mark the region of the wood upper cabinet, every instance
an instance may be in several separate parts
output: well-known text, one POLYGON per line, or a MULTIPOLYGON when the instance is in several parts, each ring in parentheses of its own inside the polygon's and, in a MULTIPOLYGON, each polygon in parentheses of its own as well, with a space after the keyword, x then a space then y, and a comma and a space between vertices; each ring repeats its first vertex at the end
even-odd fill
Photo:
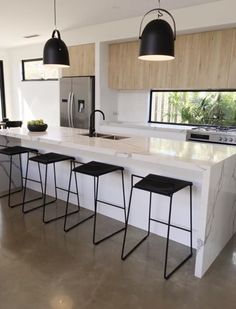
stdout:
POLYGON ((228 84, 228 88, 232 88, 230 89, 236 88, 236 31, 232 31, 233 33, 231 37, 228 39, 232 40, 231 53, 231 55, 229 67, 228 84))
POLYGON ((86 44, 68 47, 70 59, 70 66, 71 67, 62 69, 62 75, 63 77, 74 76, 86 76, 95 75, 95 45, 96 44, 92 43, 90 44, 86 44))
POLYGON ((149 62, 138 60, 139 42, 135 41, 122 43, 111 44, 109 47, 109 87, 115 89, 149 89, 153 88, 162 89, 166 88, 179 89, 230 88, 236 88, 236 29, 229 29, 225 30, 207 32, 178 36, 176 41, 175 50, 175 58, 173 61, 161 62, 149 62))

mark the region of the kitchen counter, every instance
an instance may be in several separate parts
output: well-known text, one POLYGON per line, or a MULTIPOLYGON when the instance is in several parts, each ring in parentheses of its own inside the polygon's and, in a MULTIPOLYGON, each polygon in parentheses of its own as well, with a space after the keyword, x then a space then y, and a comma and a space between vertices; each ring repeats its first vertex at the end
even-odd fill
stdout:
POLYGON ((128 132, 135 136, 140 136, 157 137, 184 141, 185 139, 187 130, 191 129, 192 126, 169 124, 147 123, 129 122, 115 121, 117 122, 107 121, 101 121, 98 128, 102 131, 111 131, 115 133, 118 132, 128 132))
POLYGON ((101 121, 100 126, 102 127, 109 126, 120 127, 133 128, 151 130, 163 130, 173 132, 173 131, 177 132, 182 131, 182 132, 186 132, 189 128, 194 127, 194 125, 188 126, 190 125, 178 125, 174 124, 156 123, 149 123, 137 122, 117 121, 101 121))
POLYGON ((131 158, 138 160, 155 163, 159 163, 178 166, 181 164, 186 168, 197 170, 204 170, 236 154, 236 147, 232 146, 221 145, 205 143, 190 142, 173 140, 151 137, 131 137, 119 140, 110 140, 102 138, 92 138, 81 135, 88 132, 87 130, 61 127, 53 127, 44 132, 29 132, 27 128, 15 128, 0 130, 0 135, 16 138, 27 141, 46 143, 54 145, 64 145, 62 146, 80 150, 85 150, 93 152, 116 156, 131 158))
MULTIPOLYGON (((236 231, 236 147, 221 145, 173 140, 151 137, 132 137, 120 140, 109 140, 101 138, 91 138, 81 135, 88 132, 84 130, 59 127, 49 128, 46 132, 30 132, 25 128, 15 128, 0 130, 1 144, 16 143, 37 148, 42 152, 53 151, 73 155, 80 161, 85 162, 92 160, 99 160, 104 162, 122 165, 125 169, 125 177, 126 199, 128 200, 131 174, 146 175, 150 173, 154 173, 169 177, 179 178, 193 182, 193 243, 196 250, 195 276, 201 278, 236 231)), ((172 224, 177 224, 188 229, 189 221, 189 191, 185 189, 175 194, 174 201, 174 216, 172 224)), ((146 207, 148 203, 146 192, 139 192, 134 202, 137 206, 131 215, 131 224, 145 230, 147 222, 144 218, 148 211, 146 207)), ((104 176, 104 187, 101 186, 101 199, 108 200, 114 197, 117 202, 120 198, 120 178, 116 175, 104 176)), ((93 203, 91 192, 91 184, 85 176, 80 176, 84 180, 79 183, 82 189, 81 201, 83 206, 92 209, 93 203)), ((153 210, 153 216, 160 220, 166 220, 166 197, 155 196, 158 207, 153 210)), ((61 177, 58 177, 59 186, 67 187, 69 174, 68 164, 63 163, 58 172, 61 177)), ((183 244, 189 244, 189 234, 174 230, 171 234, 172 239, 183 244)), ((123 219, 117 211, 106 207, 101 213, 119 220, 123 219)), ((151 232, 166 237, 166 228, 152 223, 151 232)), ((53 185, 49 191, 53 192, 53 185)), ((62 195, 62 200, 67 197, 62 195)), ((119 135, 128 135, 123 133, 119 135)))

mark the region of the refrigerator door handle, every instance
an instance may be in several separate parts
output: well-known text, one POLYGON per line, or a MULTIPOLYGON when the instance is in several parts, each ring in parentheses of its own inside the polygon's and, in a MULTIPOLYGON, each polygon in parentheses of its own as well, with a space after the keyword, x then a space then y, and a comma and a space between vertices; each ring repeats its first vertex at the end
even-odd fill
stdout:
POLYGON ((73 113, 74 98, 74 94, 75 93, 71 92, 71 105, 70 109, 71 121, 71 127, 74 128, 73 113))
POLYGON ((71 127, 71 121, 70 112, 71 98, 71 92, 69 92, 68 99, 67 111, 68 117, 69 127, 71 127))

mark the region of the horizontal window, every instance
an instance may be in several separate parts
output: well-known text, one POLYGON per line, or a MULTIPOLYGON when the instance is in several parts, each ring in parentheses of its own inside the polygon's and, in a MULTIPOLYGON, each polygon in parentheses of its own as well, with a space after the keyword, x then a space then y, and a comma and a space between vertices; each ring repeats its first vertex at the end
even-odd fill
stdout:
POLYGON ((150 101, 150 113, 149 122, 188 125, 202 125, 225 126, 236 126, 236 90, 170 90, 167 91, 151 90, 150 101))
POLYGON ((59 78, 59 72, 58 68, 44 66, 42 58, 38 58, 40 59, 32 59, 22 60, 22 80, 25 81, 30 81, 49 80, 54 80, 59 78))

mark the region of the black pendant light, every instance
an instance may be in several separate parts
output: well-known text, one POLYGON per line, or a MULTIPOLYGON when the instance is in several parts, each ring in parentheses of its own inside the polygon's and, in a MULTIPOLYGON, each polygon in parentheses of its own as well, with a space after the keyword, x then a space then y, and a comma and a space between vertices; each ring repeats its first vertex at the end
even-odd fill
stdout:
POLYGON ((43 64, 48 66, 65 67, 69 67, 70 65, 69 59, 69 55, 67 47, 63 40, 61 40, 60 32, 57 30, 56 21, 56 0, 54 0, 54 30, 52 34, 52 38, 47 41, 44 47, 43 56, 43 64))
POLYGON ((172 15, 166 10, 160 8, 160 0, 159 1, 159 7, 151 10, 146 13, 143 17, 140 26, 139 38, 140 40, 140 52, 138 58, 142 60, 153 61, 162 61, 171 60, 175 58, 174 47, 174 42, 176 39, 176 26, 175 21, 172 15), (155 11, 157 11, 157 18, 149 22, 145 27, 141 35, 143 22, 146 16, 155 11), (173 30, 168 22, 162 19, 163 13, 165 13, 170 16, 172 20, 174 25, 173 30))

